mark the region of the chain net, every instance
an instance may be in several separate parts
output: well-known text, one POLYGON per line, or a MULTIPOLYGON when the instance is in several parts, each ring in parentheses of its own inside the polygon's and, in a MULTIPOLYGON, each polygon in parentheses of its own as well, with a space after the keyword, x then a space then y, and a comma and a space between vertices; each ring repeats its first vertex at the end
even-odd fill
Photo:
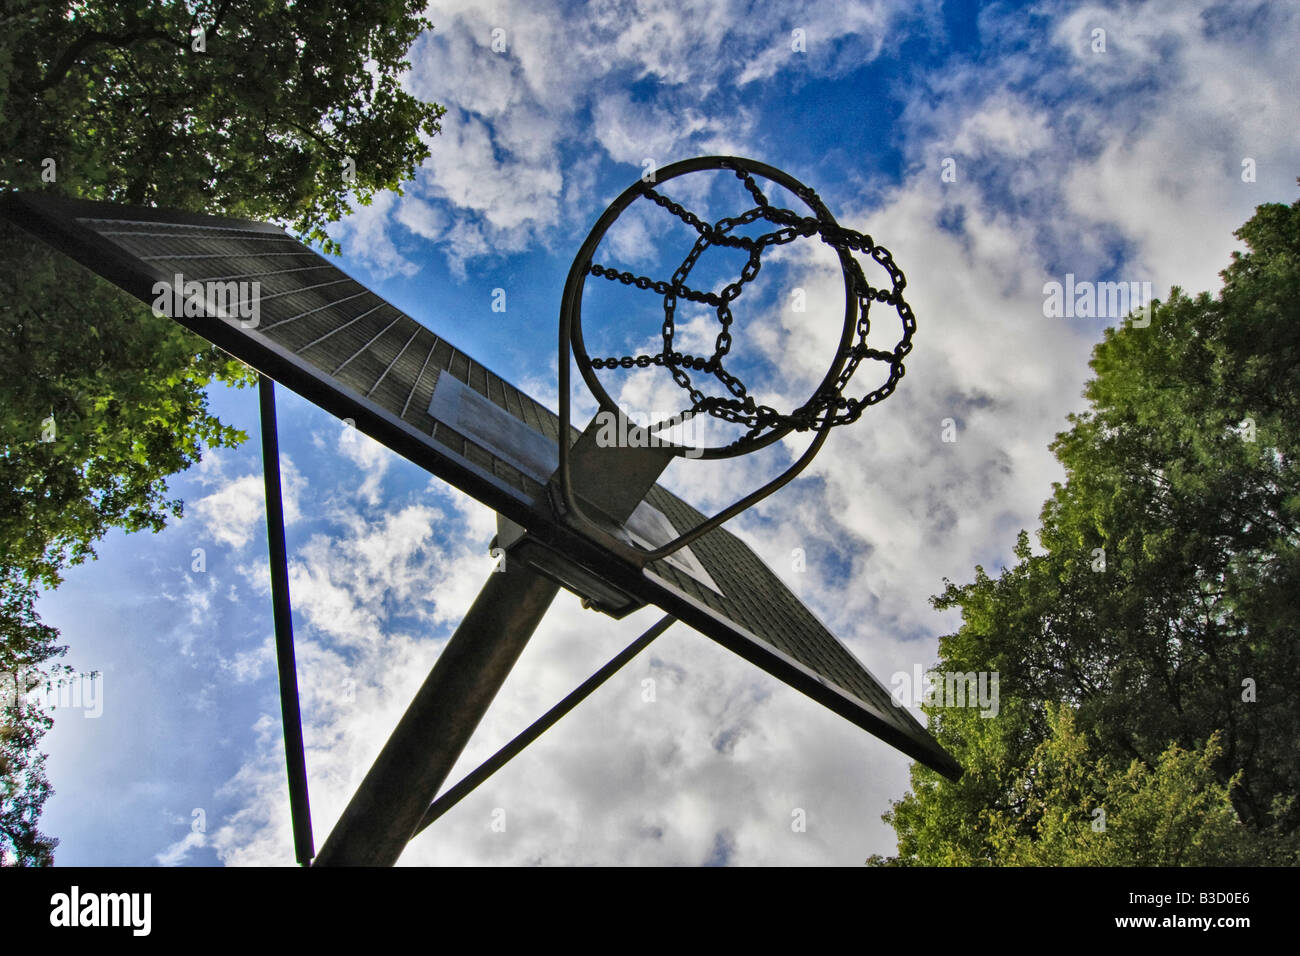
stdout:
POLYGON ((794 192, 818 215, 808 217, 770 203, 751 174, 737 163, 727 163, 757 205, 737 216, 708 223, 644 182, 639 185, 641 194, 685 223, 698 234, 694 246, 668 282, 591 263, 588 274, 663 296, 662 350, 657 353, 590 358, 592 369, 664 367, 690 396, 690 407, 661 426, 668 426, 702 412, 748 429, 731 446, 747 445, 772 428, 783 428, 803 432, 852 423, 869 407, 889 397, 904 373, 903 358, 909 353, 916 320, 902 294, 907 280, 887 249, 874 243, 871 236, 838 226, 814 191, 803 185, 794 192), (827 383, 801 407, 787 414, 756 402, 742 381, 722 366, 732 345, 732 304, 759 272, 764 249, 815 236, 838 251, 857 305, 857 330, 834 364, 843 363, 834 382, 827 383), (697 356, 674 349, 675 313, 679 299, 713 306, 721 326, 711 357, 697 356), (700 257, 711 245, 741 249, 749 255, 738 279, 716 293, 691 288, 686 281, 700 257), (871 326, 870 307, 874 301, 893 307, 901 323, 901 337, 886 351, 867 344, 871 326), (889 366, 884 382, 860 398, 844 397, 844 390, 862 362, 879 362, 889 366), (854 253, 870 256, 889 275, 890 289, 872 287, 854 253), (731 396, 705 395, 691 380, 691 371, 715 377, 731 396), (758 236, 736 234, 736 228, 761 220, 777 227, 758 236))

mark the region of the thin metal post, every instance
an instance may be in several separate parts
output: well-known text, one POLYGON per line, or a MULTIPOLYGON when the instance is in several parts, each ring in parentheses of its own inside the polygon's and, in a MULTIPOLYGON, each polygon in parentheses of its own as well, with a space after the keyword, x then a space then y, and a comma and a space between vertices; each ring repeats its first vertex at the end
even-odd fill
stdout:
POLYGON ((329 836, 316 860, 315 866, 385 866, 396 862, 518 657, 559 590, 556 584, 517 561, 510 561, 504 571, 492 573, 329 836))
POLYGON ((551 709, 458 783, 439 796, 428 809, 413 835, 417 835, 495 773, 580 703, 674 623, 676 619, 670 615, 667 614, 551 709))
POLYGON ((270 572, 277 661, 291 813, 297 863, 307 866, 315 853, 311 822, 292 629, 279 459, 278 440, 273 381, 262 374, 258 381, 270 572))

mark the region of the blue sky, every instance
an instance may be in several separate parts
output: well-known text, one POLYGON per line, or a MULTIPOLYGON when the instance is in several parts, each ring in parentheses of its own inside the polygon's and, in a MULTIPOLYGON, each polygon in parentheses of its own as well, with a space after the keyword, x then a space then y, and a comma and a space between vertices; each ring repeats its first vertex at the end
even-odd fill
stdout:
MULTIPOLYGON (((995 4, 639 2, 587 6, 516 2, 431 4, 432 31, 413 46, 408 88, 449 108, 429 159, 401 196, 387 193, 336 227, 345 270, 554 408, 557 302, 573 253, 605 205, 643 171, 694 155, 737 154, 776 165, 816 188, 842 224, 873 234, 905 269, 919 330, 899 393, 830 440, 806 477, 733 524, 879 678, 934 662, 937 638, 956 623, 929 608, 929 595, 1004 561, 1061 474, 1046 447, 1080 403, 1090 347, 1116 318, 1046 318, 1044 283, 1121 281, 1212 290, 1254 205, 1295 199, 1296 10, 1288 5, 1184 2, 995 4), (506 312, 492 312, 494 289, 506 290, 506 312), (806 571, 794 571, 793 549, 807 553, 806 571)), ((59 864, 292 864, 275 680, 254 392, 212 389, 213 409, 251 437, 171 482, 187 513, 160 535, 112 536, 39 607, 72 647, 66 663, 102 673, 102 716, 62 709, 46 742, 54 788, 42 828, 61 839, 59 864)), ((894 845, 880 816, 907 788, 907 759, 679 624, 555 729, 412 844, 403 863, 855 864, 894 845)), ((319 846, 490 568, 491 513, 283 389, 278 390, 291 574, 315 833, 319 846)), ((654 620, 647 611, 617 623, 559 598, 452 776, 460 776, 571 689, 654 620)), ((675 463, 669 483, 704 509, 720 507, 776 464, 675 463)), ((752 316, 751 339, 801 372, 817 366, 817 330, 772 311, 752 316)), ((624 248, 671 257, 664 229, 650 222, 624 248)), ((622 399, 650 403, 658 386, 628 384, 622 399)), ((805 262, 810 290, 825 278, 805 262)))

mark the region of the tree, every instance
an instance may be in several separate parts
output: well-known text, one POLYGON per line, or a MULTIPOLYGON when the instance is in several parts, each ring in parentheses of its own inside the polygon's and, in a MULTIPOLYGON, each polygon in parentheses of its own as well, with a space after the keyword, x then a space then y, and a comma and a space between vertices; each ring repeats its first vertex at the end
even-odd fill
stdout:
POLYGON ((44 770, 44 755, 37 750, 39 740, 53 722, 30 693, 53 675, 46 662, 67 650, 56 646, 57 632, 41 622, 34 608, 35 593, 21 582, 5 581, 0 589, 0 729, 0 865, 49 865, 58 841, 41 834, 37 826, 41 808, 52 792, 44 770))
MULTIPOLYGON (((346 0, 326 5, 253 0, 163 4, 131 0, 115 4, 22 2, 6 5, 0 25, 0 189, 42 190, 71 197, 148 204, 280 222, 335 253, 325 227, 380 190, 398 189, 427 156, 444 110, 401 89, 405 50, 427 23, 419 0, 346 0)), ((0 621, 8 671, 36 673, 61 652, 57 632, 42 625, 33 608, 39 587, 57 587, 63 569, 94 556, 94 544, 111 528, 158 531, 183 503, 168 498, 166 478, 198 461, 204 447, 232 446, 247 437, 209 414, 204 389, 213 380, 241 386, 256 381, 250 369, 11 227, 0 228, 0 359, 7 371, 0 387, 0 575, 7 611, 0 621)), ((0 768, 0 820, 22 819, 35 835, 35 820, 48 793, 35 745, 48 726, 37 707, 7 709, 6 761, 0 768)), ((50 854, 17 849, 14 835, 0 827, 0 857, 47 863, 50 854)))
MULTIPOLYGON (((930 709, 930 727, 968 771, 956 784, 914 767, 911 790, 887 815, 899 837, 898 863, 975 864, 1077 859, 1061 846, 1062 820, 1077 828, 1088 801, 1114 800, 1123 780, 1155 805, 1173 793, 1192 816, 1146 859, 1172 859, 1187 833, 1219 834, 1225 859, 1249 846, 1254 860, 1296 860, 1300 785, 1300 702, 1292 692, 1300 678, 1300 610, 1295 603, 1300 566, 1300 207, 1263 205, 1236 234, 1249 250, 1232 256, 1220 295, 1189 298, 1175 288, 1146 327, 1133 323, 1108 331, 1093 353, 1088 409, 1051 446, 1067 473, 1043 507, 1036 554, 1022 531, 1010 566, 993 578, 977 567, 974 581, 960 587, 949 582, 934 605, 962 610, 962 627, 940 641, 941 671, 998 670, 1002 700, 999 716, 989 720, 969 711, 930 709), (1224 826, 1224 797, 1250 838, 1224 826), (1060 732, 1057 705, 1071 709, 1069 733, 1060 732), (1053 766, 1050 785, 1036 768, 1053 766)), ((1136 859, 1111 840, 1076 851, 1095 863, 1136 859)), ((1199 860, 1215 858, 1208 835, 1199 860)))
POLYGON ((323 226, 350 212, 349 191, 365 205, 377 190, 398 189, 429 154, 428 139, 438 132, 444 108, 418 100, 400 87, 406 51, 422 29, 431 28, 419 0, 340 0, 326 5, 267 0, 212 0, 183 4, 130 0, 108 4, 34 2, 10 4, 0 42, 0 110, 7 118, 0 135, 0 183, 17 188, 43 188, 47 159, 53 160, 58 192, 137 204, 159 204, 250 218, 283 220, 333 250, 323 226))
POLYGON ((990 811, 982 818, 1001 865, 1060 866, 1208 866, 1258 863, 1270 847, 1239 820, 1229 795, 1238 778, 1224 785, 1216 778, 1213 765, 1223 753, 1216 733, 1200 751, 1187 751, 1172 743, 1150 766, 1135 758, 1125 767, 1092 753, 1087 738, 1077 731, 1071 709, 1049 708, 1051 734, 1034 750, 1020 788, 1029 795, 1024 814, 1037 820, 1032 834, 1025 834, 1019 821, 990 811))

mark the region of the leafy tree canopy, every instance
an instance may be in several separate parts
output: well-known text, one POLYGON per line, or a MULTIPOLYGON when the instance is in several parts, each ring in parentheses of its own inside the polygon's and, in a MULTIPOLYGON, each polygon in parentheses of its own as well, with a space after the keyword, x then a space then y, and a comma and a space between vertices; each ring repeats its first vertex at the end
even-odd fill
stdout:
MULTIPOLYGON (((328 4, 259 0, 63 2, 16 0, 0 16, 0 187, 277 221, 336 253, 324 227, 383 189, 398 189, 427 157, 443 108, 414 98, 401 87, 405 50, 427 23, 419 0, 344 0, 328 4)), ((183 505, 168 496, 166 478, 198 461, 204 447, 232 446, 247 437, 210 414, 203 389, 214 380, 245 386, 255 380, 250 369, 8 225, 0 228, 0 437, 0 584, 3 590, 0 672, 22 681, 64 650, 33 610, 38 586, 56 587, 63 569, 93 556, 95 543, 111 528, 159 530, 183 505)), ((10 694, 0 766, 0 859, 46 863, 54 843, 36 832, 36 818, 49 790, 35 746, 48 723, 10 694)))
POLYGON ((1146 328, 1134 323, 1107 330, 1090 363, 1095 375, 1085 388, 1089 406, 1051 446, 1067 473, 1042 509, 1038 552, 1022 531, 1012 564, 993 578, 978 566, 971 584, 947 586, 933 603, 962 611, 962 627, 940 641, 940 671, 998 671, 1002 701, 996 719, 959 709, 930 708, 930 728, 967 770, 956 784, 916 766, 910 792, 888 814, 900 844, 896 864, 1224 862, 1249 854, 1256 862, 1295 861, 1300 820, 1300 704, 1293 691, 1300 681, 1300 447, 1300 206, 1266 204, 1236 233, 1248 251, 1234 254, 1219 295, 1188 297, 1175 287, 1146 328), (1087 828, 1093 808, 1107 805, 1112 826, 1098 834, 1087 828))

